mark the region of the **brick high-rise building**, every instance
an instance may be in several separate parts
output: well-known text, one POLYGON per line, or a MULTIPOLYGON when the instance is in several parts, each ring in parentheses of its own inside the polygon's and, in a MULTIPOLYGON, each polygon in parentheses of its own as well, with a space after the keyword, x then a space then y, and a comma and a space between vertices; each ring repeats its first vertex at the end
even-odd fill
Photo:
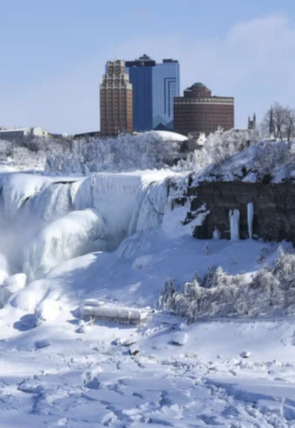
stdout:
POLYGON ((108 61, 106 65, 106 73, 103 77, 103 81, 100 87, 100 127, 102 135, 116 135, 122 132, 127 132, 131 133, 133 130, 133 92, 132 85, 129 81, 129 76, 125 72, 125 62, 121 60, 117 60, 115 61, 108 61))
POLYGON ((202 133, 208 134, 215 131, 220 127, 226 130, 232 129, 234 126, 234 97, 226 97, 212 96, 211 91, 203 83, 195 83, 184 91, 183 97, 174 97, 174 131, 184 135, 192 134, 196 136, 202 133))

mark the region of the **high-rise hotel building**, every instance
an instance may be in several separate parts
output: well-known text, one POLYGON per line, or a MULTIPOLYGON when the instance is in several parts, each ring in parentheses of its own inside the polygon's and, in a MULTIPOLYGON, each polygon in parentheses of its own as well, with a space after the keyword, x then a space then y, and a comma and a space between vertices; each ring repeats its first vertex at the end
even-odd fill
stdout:
POLYGON ((125 71, 125 62, 122 60, 117 60, 113 61, 108 61, 106 65, 106 72, 103 77, 103 81, 100 87, 100 127, 102 135, 117 135, 122 132, 132 133, 133 129, 133 104, 132 85, 129 80, 129 76, 125 71))
POLYGON ((232 129, 234 126, 234 97, 216 96, 212 96, 210 91, 204 84, 197 82, 185 90, 183 97, 176 97, 174 100, 174 128, 175 132, 185 135, 192 134, 196 136, 201 133, 208 134, 215 131, 220 127, 226 130, 232 129))
POLYGON ((129 75, 129 79, 133 87, 133 130, 138 132, 154 129, 168 129, 173 130, 173 101, 174 97, 179 96, 179 65, 178 61, 170 59, 163 59, 162 63, 157 63, 147 55, 143 55, 138 59, 131 61, 125 61, 126 71, 129 75))

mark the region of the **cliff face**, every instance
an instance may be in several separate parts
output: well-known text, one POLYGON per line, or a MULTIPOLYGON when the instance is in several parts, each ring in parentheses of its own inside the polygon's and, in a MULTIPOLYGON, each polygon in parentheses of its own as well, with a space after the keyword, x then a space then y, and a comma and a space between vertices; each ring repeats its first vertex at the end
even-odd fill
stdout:
POLYGON ((189 187, 188 192, 191 202, 191 215, 203 205, 206 204, 206 210, 210 211, 202 225, 195 228, 194 233, 194 237, 202 239, 211 239, 215 228, 219 230, 221 239, 230 239, 230 233, 229 210, 239 209, 240 214, 240 239, 249 239, 247 213, 247 204, 252 202, 254 206, 253 231, 253 238, 258 237, 267 240, 277 241, 286 240, 295 242, 295 184, 289 183, 268 184, 258 183, 230 182, 202 182, 196 187, 189 187))

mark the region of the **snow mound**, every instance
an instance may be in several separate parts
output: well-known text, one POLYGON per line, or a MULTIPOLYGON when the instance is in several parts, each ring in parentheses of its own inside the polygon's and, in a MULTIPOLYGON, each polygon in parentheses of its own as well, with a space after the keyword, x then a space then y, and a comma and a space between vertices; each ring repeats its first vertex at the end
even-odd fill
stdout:
POLYGON ((44 300, 37 306, 35 311, 36 323, 39 323, 43 321, 52 321, 59 315, 62 310, 62 305, 58 302, 52 299, 48 298, 44 300))

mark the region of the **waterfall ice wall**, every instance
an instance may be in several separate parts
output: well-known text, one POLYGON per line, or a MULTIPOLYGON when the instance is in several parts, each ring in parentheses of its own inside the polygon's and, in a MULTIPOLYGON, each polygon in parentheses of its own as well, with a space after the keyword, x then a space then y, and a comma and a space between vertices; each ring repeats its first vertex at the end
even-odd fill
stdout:
MULTIPOLYGON (((55 221, 48 224, 39 232, 28 246, 24 252, 24 260, 23 269, 28 276, 29 280, 42 277, 52 268, 59 263, 92 250, 91 243, 96 242, 100 237, 103 241, 105 234, 105 225, 98 213, 91 209, 86 209, 81 211, 74 211, 55 221)), ((97 245, 96 249, 102 249, 103 247, 97 245)))
POLYGON ((142 193, 142 183, 140 175, 118 174, 110 174, 103 173, 93 175, 80 183, 78 183, 74 200, 74 205, 75 209, 80 210, 87 208, 94 208, 100 215, 105 222, 107 231, 109 235, 108 239, 116 240, 120 240, 128 234, 130 220, 134 212, 138 207, 138 202, 142 193))
POLYGON ((61 182, 56 179, 36 175, 24 174, 9 174, 0 176, 0 230, 1 234, 0 247, 0 253, 4 254, 8 260, 9 268, 12 273, 19 272, 22 268, 24 257, 24 251, 36 237, 40 230, 49 223, 61 217, 70 211, 72 206, 72 201, 71 188, 73 184, 70 179, 61 182))
POLYGON ((157 177, 152 173, 144 178, 139 173, 121 174, 107 174, 101 173, 87 177, 73 179, 39 176, 27 174, 11 174, 0 177, 1 194, 0 199, 0 223, 2 240, 0 246, 0 251, 7 257, 10 275, 21 271, 26 273, 30 280, 42 277, 51 269, 59 263, 90 251, 115 249, 125 237, 135 232, 158 226, 162 221, 167 202, 168 190, 167 180, 157 177))

